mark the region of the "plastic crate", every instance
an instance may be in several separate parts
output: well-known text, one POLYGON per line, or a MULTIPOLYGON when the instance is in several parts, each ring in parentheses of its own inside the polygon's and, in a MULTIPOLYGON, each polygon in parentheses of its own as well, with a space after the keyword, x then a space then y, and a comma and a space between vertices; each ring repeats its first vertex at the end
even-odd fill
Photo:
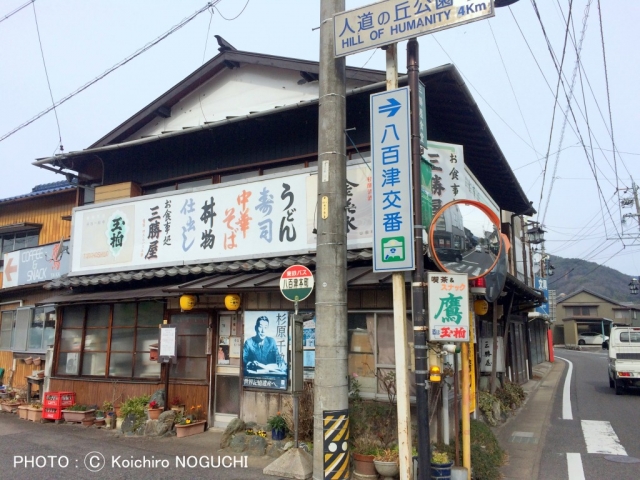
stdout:
POLYGON ((53 420, 58 420, 62 419, 62 415, 61 408, 59 407, 43 406, 42 414, 42 418, 44 419, 53 420))
POLYGON ((75 392, 47 392, 44 394, 43 405, 45 407, 62 407, 64 408, 75 405, 75 392))

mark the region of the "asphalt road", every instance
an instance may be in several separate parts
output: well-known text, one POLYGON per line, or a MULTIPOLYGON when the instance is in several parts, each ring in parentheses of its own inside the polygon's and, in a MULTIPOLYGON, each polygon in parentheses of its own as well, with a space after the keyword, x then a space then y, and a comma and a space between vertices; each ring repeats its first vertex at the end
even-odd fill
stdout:
POLYGON ((217 479, 222 480, 276 478, 264 476, 261 470, 274 459, 218 454, 219 434, 208 432, 186 438, 153 438, 117 436, 111 431, 68 424, 56 425, 52 423, 38 424, 18 419, 16 415, 4 413, 0 415, 0 478, 16 480, 93 479, 217 479))
MULTIPOLYGON (((607 369, 607 353, 599 349, 591 349, 587 351, 577 351, 558 349, 556 353, 556 362, 560 356, 571 362, 573 369, 565 368, 565 373, 558 388, 554 402, 550 428, 547 433, 540 466, 539 480, 594 480, 598 479, 635 480, 640 479, 640 390, 628 390, 624 396, 616 396, 613 389, 609 388, 607 369), (563 411, 565 378, 571 369, 570 394, 571 419, 562 418, 567 416, 563 411), (580 475, 580 465, 584 476, 580 475)), ((568 405, 564 405, 567 413, 568 405)))

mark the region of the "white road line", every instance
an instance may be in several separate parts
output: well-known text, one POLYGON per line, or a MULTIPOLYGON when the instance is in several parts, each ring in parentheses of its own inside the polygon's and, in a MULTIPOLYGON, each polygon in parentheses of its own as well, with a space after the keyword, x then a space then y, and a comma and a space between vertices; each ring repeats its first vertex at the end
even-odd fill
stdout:
POLYGON ((570 394, 570 386, 572 374, 573 366, 573 362, 561 357, 558 356, 554 357, 567 362, 568 366, 567 374, 565 380, 563 390, 563 399, 562 418, 565 420, 573 420, 571 403, 570 394))
POLYGON ((585 480, 584 472, 580 453, 566 453, 567 457, 568 477, 569 480, 585 480))
POLYGON ((588 453, 594 453, 627 456, 626 450, 620 443, 609 421, 600 421, 582 420, 581 423, 586 445, 588 453))

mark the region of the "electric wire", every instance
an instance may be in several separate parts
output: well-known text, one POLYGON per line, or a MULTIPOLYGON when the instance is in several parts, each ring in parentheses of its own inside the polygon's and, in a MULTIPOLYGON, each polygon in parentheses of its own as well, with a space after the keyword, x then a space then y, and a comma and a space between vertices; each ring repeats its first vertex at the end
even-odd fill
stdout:
POLYGON ((14 15, 20 11, 25 8, 30 4, 35 2, 35 0, 29 0, 28 2, 22 5, 0 19, 0 23, 1 23, 14 15))
POLYGON ((58 149, 63 150, 62 144, 61 131, 58 115, 55 106, 55 99, 54 101, 52 90, 45 59, 39 27, 35 5, 35 2, 32 3, 34 18, 41 56, 48 88, 57 126, 58 133, 59 137, 58 144, 54 150, 53 155, 58 149))
MULTIPOLYGON (((205 38, 205 43, 204 47, 202 60, 201 65, 204 65, 205 61, 208 44, 210 29, 213 18, 214 12, 213 8, 210 8, 210 17, 205 38)), ((198 94, 198 100, 200 108, 203 118, 204 122, 208 121, 205 113, 203 108, 200 94, 198 94)))
POLYGON ((242 9, 236 16, 232 18, 228 18, 224 17, 218 8, 219 7, 215 7, 215 8, 223 19, 227 21, 232 21, 237 19, 245 10, 248 5, 250 0, 247 0, 244 7, 242 9))
POLYGON ((44 110, 38 114, 0 137, 0 142, 8 138, 14 134, 37 120, 48 113, 56 107, 64 103, 124 65, 148 50, 190 22, 203 12, 222 0, 212 0, 203 7, 184 19, 178 24, 174 26, 166 32, 121 61, 116 64, 92 80, 77 89, 60 100, 54 103, 54 105, 44 110))

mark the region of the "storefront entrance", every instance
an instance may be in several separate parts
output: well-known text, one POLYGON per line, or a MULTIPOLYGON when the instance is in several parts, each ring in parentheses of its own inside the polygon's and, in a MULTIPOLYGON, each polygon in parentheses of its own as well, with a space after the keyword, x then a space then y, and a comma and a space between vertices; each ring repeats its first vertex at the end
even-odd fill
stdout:
POLYGON ((215 364, 211 395, 214 401, 214 427, 224 427, 233 419, 240 416, 241 393, 240 374, 242 347, 242 324, 240 315, 236 313, 226 312, 219 314, 217 323, 218 327, 217 335, 215 339, 214 360, 215 364))

